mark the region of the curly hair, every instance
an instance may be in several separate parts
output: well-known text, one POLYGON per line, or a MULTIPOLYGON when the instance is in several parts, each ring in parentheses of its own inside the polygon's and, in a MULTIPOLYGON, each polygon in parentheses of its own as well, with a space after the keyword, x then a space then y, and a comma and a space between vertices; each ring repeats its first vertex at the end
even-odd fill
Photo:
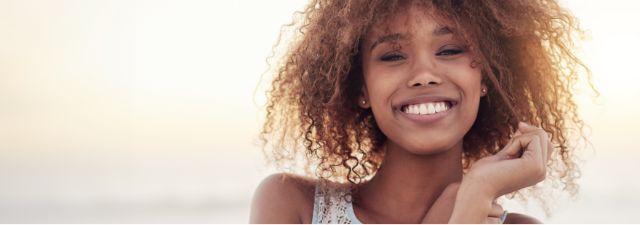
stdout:
POLYGON ((547 130, 556 149, 549 165, 548 176, 573 196, 579 188, 575 181, 580 175, 576 164, 574 136, 585 139, 582 130, 584 124, 577 114, 577 107, 572 97, 572 90, 582 71, 591 77, 588 69, 573 52, 575 38, 582 33, 576 19, 554 0, 442 0, 420 1, 386 0, 311 0, 306 9, 298 13, 293 23, 286 26, 294 32, 292 41, 284 44, 279 41, 273 48, 286 46, 286 53, 277 66, 266 106, 266 120, 260 135, 268 159, 280 167, 292 167, 303 165, 305 173, 324 179, 343 183, 360 184, 374 176, 384 157, 385 136, 377 126, 370 109, 361 109, 357 103, 363 83, 360 47, 367 33, 376 27, 385 26, 385 22, 409 5, 421 7, 436 18, 450 22, 469 47, 475 58, 474 64, 481 68, 484 82, 490 87, 486 97, 482 98, 476 121, 463 138, 463 169, 468 169, 477 159, 494 154, 505 146, 517 128, 517 121, 524 121, 547 130), (269 151, 267 143, 273 144, 269 151))

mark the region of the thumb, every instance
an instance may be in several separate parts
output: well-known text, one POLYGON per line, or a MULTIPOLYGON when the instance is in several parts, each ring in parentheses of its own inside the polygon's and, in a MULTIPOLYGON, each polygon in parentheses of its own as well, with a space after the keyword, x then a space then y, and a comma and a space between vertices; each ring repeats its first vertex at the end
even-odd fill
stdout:
POLYGON ((517 138, 519 139, 512 139, 512 141, 507 144, 502 150, 495 154, 501 159, 506 159, 517 158, 522 149, 522 147, 526 143, 522 143, 522 138, 517 138))
POLYGON ((529 133, 529 132, 537 130, 537 127, 534 126, 524 122, 519 122, 518 127, 518 131, 524 133, 529 133))

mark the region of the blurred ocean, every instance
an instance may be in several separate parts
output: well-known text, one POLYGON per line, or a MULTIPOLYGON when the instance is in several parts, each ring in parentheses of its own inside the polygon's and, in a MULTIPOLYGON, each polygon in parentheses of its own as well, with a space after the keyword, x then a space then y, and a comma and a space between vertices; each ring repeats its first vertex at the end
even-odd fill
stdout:
MULTIPOLYGON (((147 154, 144 160, 137 159, 135 164, 108 162, 102 160, 74 159, 87 163, 82 165, 59 159, 50 159, 59 163, 41 164, 32 164, 3 161, 0 167, 2 182, 0 197, 0 222, 5 223, 244 223, 248 221, 249 207, 252 193, 260 179, 269 172, 257 170, 261 163, 257 160, 241 156, 222 158, 218 156, 207 156, 203 153, 192 159, 154 156, 147 154), (235 164, 218 165, 225 161, 235 164)), ((572 202, 565 199, 549 202, 554 211, 553 217, 545 220, 543 211, 535 205, 526 207, 510 201, 503 207, 513 212, 524 212, 550 223, 638 223, 635 213, 640 209, 639 183, 636 174, 631 166, 640 159, 636 154, 623 157, 597 155, 583 167, 584 178, 580 181, 582 188, 578 201, 572 202)), ((250 151, 242 151, 248 155, 250 151)))

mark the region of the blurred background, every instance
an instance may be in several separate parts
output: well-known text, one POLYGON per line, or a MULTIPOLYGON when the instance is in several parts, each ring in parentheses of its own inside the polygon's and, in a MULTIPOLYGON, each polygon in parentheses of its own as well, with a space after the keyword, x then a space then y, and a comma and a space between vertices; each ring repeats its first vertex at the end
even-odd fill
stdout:
MULTIPOLYGON (((0 0, 0 223, 247 223, 252 193, 262 178, 275 171, 264 163, 257 136, 262 122, 264 97, 263 89, 256 86, 269 84, 269 75, 261 76, 267 69, 265 58, 269 56, 282 25, 291 21, 293 12, 303 8, 307 1, 293 0, 250 1, 90 0, 0 0)), ((640 211, 640 178, 637 173, 640 151, 636 144, 639 126, 640 71, 637 61, 640 57, 640 2, 632 0, 572 0, 561 2, 579 18, 589 37, 579 52, 593 71, 593 81, 602 95, 596 99, 586 87, 576 93, 581 115, 591 127, 589 135, 594 148, 582 151, 581 193, 576 201, 563 200, 553 201, 555 215, 546 220, 541 209, 508 202, 506 209, 528 213, 550 223, 639 223, 636 213, 640 211)))

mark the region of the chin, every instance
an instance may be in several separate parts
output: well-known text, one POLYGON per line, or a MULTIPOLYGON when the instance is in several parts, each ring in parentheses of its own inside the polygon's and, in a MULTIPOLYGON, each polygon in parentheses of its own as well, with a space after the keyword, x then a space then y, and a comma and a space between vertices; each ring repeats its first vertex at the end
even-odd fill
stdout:
POLYGON ((404 149, 409 152, 413 154, 420 155, 427 155, 436 154, 448 151, 454 148, 458 143, 457 141, 448 140, 444 138, 440 139, 436 139, 426 140, 424 138, 420 140, 405 140, 397 144, 404 149))

